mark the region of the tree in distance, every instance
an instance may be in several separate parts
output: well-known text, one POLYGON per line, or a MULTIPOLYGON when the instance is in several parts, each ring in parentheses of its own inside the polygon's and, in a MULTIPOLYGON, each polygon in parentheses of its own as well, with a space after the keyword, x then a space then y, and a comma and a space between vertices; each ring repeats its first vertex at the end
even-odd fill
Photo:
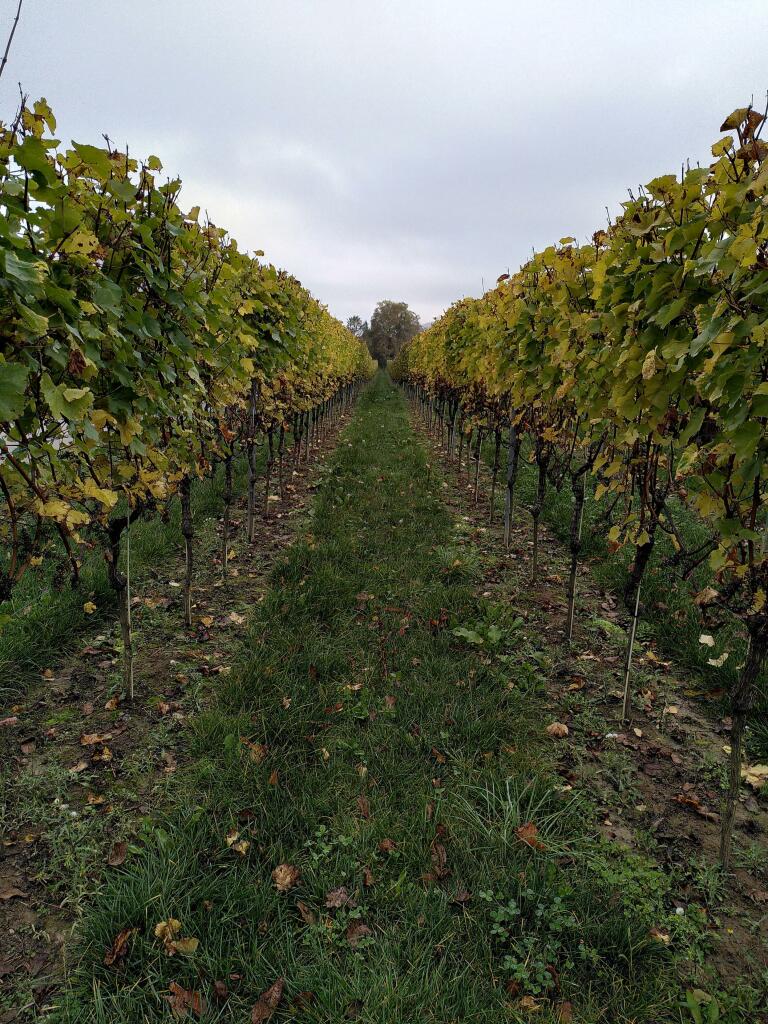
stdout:
POLYGON ((383 300, 378 303, 372 316, 367 334, 362 335, 366 341, 372 356, 376 359, 381 367, 385 367, 388 361, 395 358, 403 345, 419 332, 421 328, 418 317, 405 302, 397 302, 390 300, 383 300))

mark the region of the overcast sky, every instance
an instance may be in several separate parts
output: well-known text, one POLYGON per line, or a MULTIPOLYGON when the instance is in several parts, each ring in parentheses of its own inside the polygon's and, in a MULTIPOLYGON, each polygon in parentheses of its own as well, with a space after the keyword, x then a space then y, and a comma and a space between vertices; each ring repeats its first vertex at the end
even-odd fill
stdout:
MULTIPOLYGON (((201 205, 247 249, 263 248, 270 260, 296 274, 337 316, 369 315, 379 298, 405 300, 426 322, 461 295, 475 295, 535 249, 568 234, 585 239, 625 197, 627 187, 679 168, 684 158, 705 163, 723 117, 752 98, 761 106, 768 86, 768 0, 225 0, 26 0, 0 91, 0 117, 12 115, 19 81, 32 98, 44 95, 55 109, 62 141, 99 142, 103 131, 138 155, 158 154, 169 173, 183 178, 182 205, 201 205)), ((3 46, 18 0, 0 0, 3 46)))

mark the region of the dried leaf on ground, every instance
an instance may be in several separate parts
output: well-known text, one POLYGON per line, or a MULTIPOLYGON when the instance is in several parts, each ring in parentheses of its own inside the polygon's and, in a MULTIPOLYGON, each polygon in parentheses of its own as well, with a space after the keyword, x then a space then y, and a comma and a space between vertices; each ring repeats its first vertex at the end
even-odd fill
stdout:
POLYGON ((202 1016, 206 1009, 205 1000, 199 992, 185 989, 176 982, 171 982, 169 988, 171 995, 166 997, 174 1016, 185 1017, 189 1010, 198 1017, 202 1016))
POLYGON ((326 896, 325 904, 325 908, 336 909, 346 906, 352 908, 356 906, 356 902, 344 885, 328 892, 326 896))
POLYGON ((533 849, 542 850, 546 848, 544 843, 538 837, 538 828, 535 823, 530 821, 518 826, 515 830, 515 834, 520 841, 533 849))
POLYGON ((363 939, 372 935, 372 931, 364 922, 353 922, 348 927, 346 931, 346 936, 347 940, 354 949, 363 939))
POLYGON ((297 885, 300 878, 300 871, 295 867, 286 863, 277 866, 272 873, 272 879, 278 891, 282 892, 286 892, 293 888, 297 885))
POLYGON ((111 947, 105 954, 103 963, 107 966, 114 966, 122 961, 126 957, 130 941, 134 934, 138 933, 138 928, 134 927, 121 930, 114 939, 111 947))
POLYGON ((546 727, 546 733, 552 738, 566 738, 569 734, 568 726, 563 723, 555 722, 546 727))
POLYGON ((120 841, 113 844, 107 859, 107 864, 112 867, 116 867, 122 865, 126 859, 128 848, 128 844, 124 841, 120 841))
POLYGON ((261 994, 251 1013, 251 1024, 262 1024, 270 1019, 278 1008, 283 996, 285 984, 285 979, 281 976, 266 990, 261 994))

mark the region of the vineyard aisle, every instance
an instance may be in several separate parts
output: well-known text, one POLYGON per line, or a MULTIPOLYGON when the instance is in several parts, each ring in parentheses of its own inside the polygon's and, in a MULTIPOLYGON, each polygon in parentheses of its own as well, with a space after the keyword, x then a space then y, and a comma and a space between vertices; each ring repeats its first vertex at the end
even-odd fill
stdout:
POLYGON ((528 634, 509 608, 478 596, 477 554, 442 499, 442 478, 410 426, 404 400, 385 375, 380 375, 365 393, 323 476, 311 526, 276 568, 273 589, 253 614, 242 660, 223 681, 219 704, 196 720, 189 767, 176 782, 175 809, 142 850, 113 873, 97 905, 86 912, 84 943, 59 1019, 73 1022, 170 1020, 169 1008, 206 1021, 438 1022, 565 1021, 678 1021, 681 991, 672 957, 677 947, 693 955, 699 935, 686 917, 676 927, 665 876, 653 866, 595 837, 593 812, 549 770, 554 750, 536 680, 541 661, 540 638, 528 634))

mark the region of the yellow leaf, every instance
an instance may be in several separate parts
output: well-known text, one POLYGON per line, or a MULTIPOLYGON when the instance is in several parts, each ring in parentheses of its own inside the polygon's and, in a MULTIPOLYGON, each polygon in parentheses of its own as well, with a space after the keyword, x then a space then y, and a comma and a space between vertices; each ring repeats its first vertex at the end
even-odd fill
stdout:
POLYGON ((83 485, 83 494, 87 497, 96 499, 107 508, 114 508, 118 500, 118 494, 113 491, 101 488, 89 477, 83 485))
POLYGON ((89 601, 83 604, 83 608, 84 612, 89 615, 93 614, 96 611, 97 607, 93 602, 89 601))
POLYGON ((656 371, 656 348, 652 348, 646 355, 642 365, 642 379, 647 380, 653 377, 656 371))

